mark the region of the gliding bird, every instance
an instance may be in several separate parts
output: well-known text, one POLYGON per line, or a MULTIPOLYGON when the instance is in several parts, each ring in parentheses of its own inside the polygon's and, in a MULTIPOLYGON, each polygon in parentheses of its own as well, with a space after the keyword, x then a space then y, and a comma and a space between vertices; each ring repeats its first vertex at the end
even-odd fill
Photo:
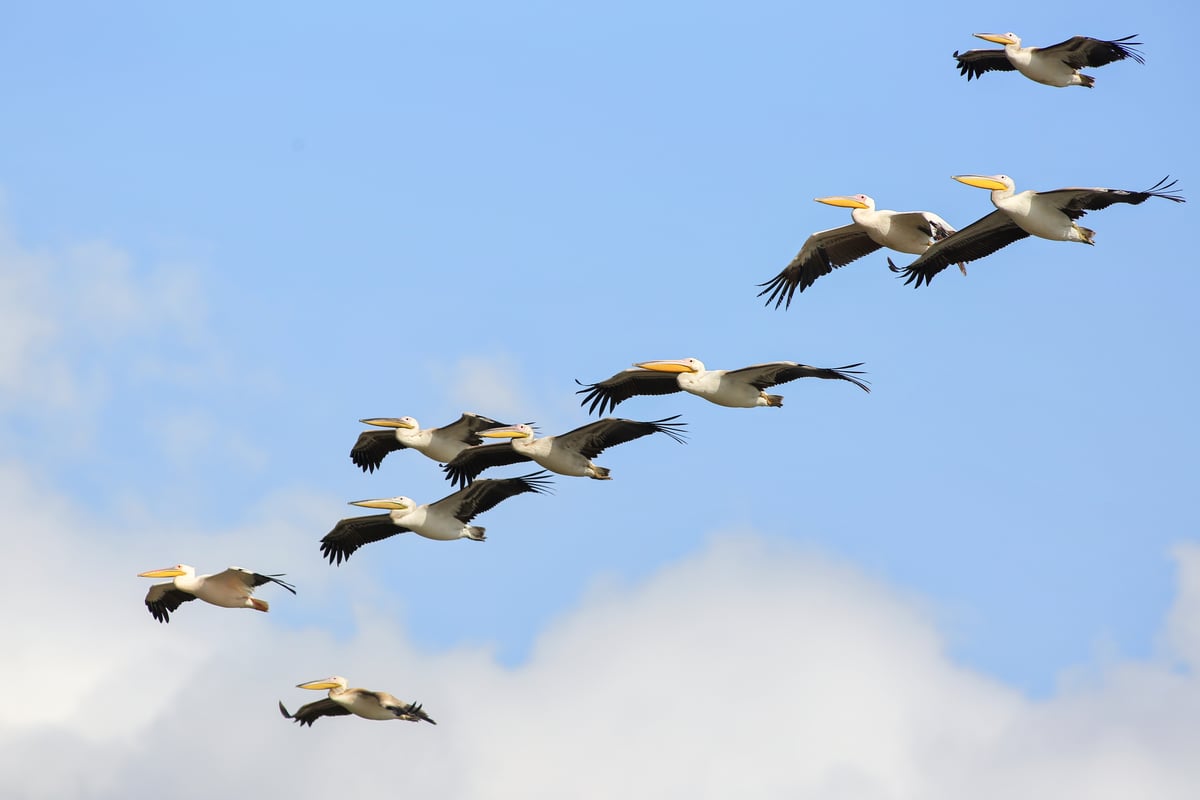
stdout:
POLYGON ((765 287, 757 296, 769 294, 765 305, 789 308, 796 290, 802 292, 814 283, 816 279, 883 247, 909 254, 922 254, 931 244, 954 233, 955 229, 935 213, 923 211, 903 212, 876 209, 872 197, 860 194, 852 196, 836 196, 815 198, 816 202, 834 206, 851 208, 852 224, 815 233, 806 240, 798 254, 776 277, 758 286, 765 287))
POLYGON ((1095 82, 1093 77, 1079 73, 1081 68, 1102 66, 1128 58, 1144 65, 1144 56, 1134 48, 1142 43, 1130 41, 1136 34, 1111 41, 1078 36, 1048 47, 1022 47, 1020 38, 1011 32, 1002 34, 978 33, 972 35, 985 40, 1004 45, 1004 50, 982 49, 953 53, 961 73, 969 80, 989 71, 1018 71, 1027 78, 1047 86, 1062 87, 1076 85, 1091 89, 1095 82))
POLYGON ((524 493, 547 493, 550 485, 545 470, 514 478, 478 480, 466 487, 433 503, 418 505, 410 498, 401 496, 391 498, 353 501, 352 505, 389 510, 390 513, 342 519, 321 541, 320 548, 331 564, 339 565, 361 546, 405 532, 414 532, 426 538, 443 541, 465 538, 477 541, 485 541, 485 528, 468 524, 472 519, 510 497, 524 493))
POLYGON ((853 376, 863 373, 855 370, 862 362, 835 368, 819 368, 788 361, 769 362, 734 370, 707 370, 702 362, 694 358, 640 362, 606 380, 591 384, 576 383, 584 387, 575 393, 584 395, 581 405, 589 405, 588 412, 604 413, 634 395, 660 395, 685 391, 725 407, 751 408, 759 406, 778 407, 782 405, 783 396, 767 394, 764 389, 805 377, 847 380, 865 391, 871 391, 864 381, 853 376))
POLYGON ((250 608, 267 613, 269 607, 268 602, 252 596, 254 589, 266 583, 275 583, 296 594, 293 584, 280 580, 282 574, 269 575, 256 573, 237 567, 231 567, 217 574, 196 576, 193 566, 179 564, 172 567, 139 573, 138 577, 157 578, 173 578, 171 582, 153 585, 146 595, 145 603, 152 616, 161 623, 168 623, 170 613, 175 612, 181 604, 198 598, 216 606, 228 608, 250 608))
POLYGON ((340 716, 353 714, 369 720, 389 720, 424 721, 437 725, 418 703, 407 703, 386 692, 371 691, 359 688, 349 688, 346 679, 340 676, 332 676, 325 679, 298 684, 297 688, 316 690, 328 690, 327 698, 303 705, 293 716, 279 701, 280 712, 285 718, 295 720, 298 724, 311 726, 315 720, 323 716, 340 716))
POLYGON ((466 412, 456 421, 444 427, 421 429, 416 419, 410 416, 398 418, 377 418, 361 419, 362 423, 388 429, 364 431, 360 434, 350 453, 351 460, 365 472, 377 469, 386 455, 395 450, 411 448, 438 462, 446 463, 468 446, 480 444, 482 440, 475 435, 480 430, 506 424, 483 416, 466 412))
POLYGON ((685 442, 681 430, 687 423, 676 423, 677 416, 646 422, 614 418, 606 418, 580 427, 562 435, 536 438, 533 427, 527 424, 500 427, 479 432, 483 438, 510 438, 509 442, 501 444, 487 444, 466 448, 443 468, 449 480, 456 485, 469 485, 480 473, 488 468, 531 460, 548 470, 563 475, 609 480, 611 471, 590 461, 608 448, 656 433, 663 433, 681 443, 685 442))
POLYGON ((1176 182, 1164 178, 1149 189, 1141 192, 1106 188, 1068 188, 1042 192, 1027 190, 1016 193, 1013 180, 1005 175, 965 175, 952 177, 965 184, 990 190, 992 203, 998 209, 937 244, 902 269, 888 259, 890 270, 906 276, 905 284, 912 283, 917 287, 930 283, 933 277, 952 263, 970 262, 986 256, 1014 242, 1031 235, 1050 240, 1094 244, 1094 231, 1074 223, 1090 211, 1100 210, 1116 203, 1139 204, 1151 197, 1160 197, 1175 202, 1186 202, 1173 188, 1176 182))

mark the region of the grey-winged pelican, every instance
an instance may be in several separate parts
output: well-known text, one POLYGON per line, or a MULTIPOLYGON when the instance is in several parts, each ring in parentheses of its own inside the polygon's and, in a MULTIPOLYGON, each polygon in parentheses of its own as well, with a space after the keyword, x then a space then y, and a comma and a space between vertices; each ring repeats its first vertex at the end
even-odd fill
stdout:
POLYGON ((197 576, 192 565, 178 564, 172 567, 139 573, 138 577, 155 578, 173 578, 170 582, 153 585, 146 595, 145 603, 152 616, 161 623, 168 623, 170 613, 175 612, 181 604, 198 598, 213 605, 228 608, 250 608, 267 613, 269 606, 268 602, 253 596, 254 588, 267 583, 276 583, 295 595, 295 586, 280 579, 282 574, 260 574, 237 567, 230 567, 217 574, 197 576))
POLYGON ((438 462, 446 463, 466 447, 482 443, 476 434, 479 430, 505 425, 504 423, 473 413, 465 412, 454 423, 438 428, 420 428, 417 420, 410 416, 395 418, 367 418, 359 422, 386 429, 362 431, 350 452, 351 461, 365 472, 379 468, 384 457, 392 451, 407 448, 413 449, 438 462))
POLYGON ((479 480, 433 503, 418 505, 409 497, 399 496, 390 498, 354 501, 350 504, 368 508, 385 509, 390 513, 342 519, 321 540, 320 549, 331 564, 339 565, 361 546, 410 531, 429 539, 448 541, 464 538, 479 541, 485 541, 485 528, 469 524, 474 517, 492 508, 507 498, 524 493, 547 493, 550 485, 545 470, 517 477, 479 480))
POLYGON ((973 36, 1005 46, 1003 50, 983 49, 954 52, 961 75, 965 75, 968 81, 990 71, 1017 71, 1032 81, 1055 87, 1080 86, 1089 88, 1094 87, 1095 79, 1078 71, 1083 68, 1103 66, 1127 58, 1144 64, 1144 56, 1134 48, 1142 43, 1131 41, 1137 34, 1109 41, 1079 35, 1049 47, 1023 47, 1019 37, 1010 32, 1005 34, 977 33, 973 36))
POLYGON ((875 200, 865 194, 815 198, 816 202, 834 206, 851 208, 852 223, 842 227, 820 231, 811 235, 791 262, 775 277, 759 286, 764 287, 758 296, 769 294, 765 305, 789 308, 796 291, 802 292, 819 278, 881 248, 887 248, 909 254, 922 254, 931 244, 954 233, 955 229, 937 214, 925 211, 902 212, 875 209, 875 200))
POLYGON ((345 678, 336 675, 328 678, 299 684, 297 688, 313 690, 328 690, 327 698, 303 705, 293 714, 289 713, 283 703, 279 701, 279 710, 285 718, 295 720, 298 724, 311 726, 316 719, 325 716, 342 716, 351 714, 370 720, 388 720, 425 721, 432 724, 437 724, 422 708, 420 704, 401 701, 389 693, 349 687, 345 678))
POLYGON ((700 360, 693 358, 639 362, 605 380, 592 384, 580 384, 583 388, 575 393, 584 395, 580 405, 588 406, 588 413, 604 413, 634 395, 660 395, 686 391, 721 406, 747 408, 760 406, 778 407, 782 405, 783 396, 767 394, 764 389, 801 378, 810 377, 845 380, 869 392, 868 384, 854 376, 862 373, 853 369, 863 364, 857 363, 835 368, 818 368, 790 361, 767 362, 733 370, 708 370, 700 360))
POLYGON ((953 178, 970 186, 989 189, 996 210, 935 245, 907 266, 898 268, 889 258, 889 268, 906 277, 905 284, 925 285, 950 264, 977 260, 1030 235, 1051 240, 1094 244, 1094 231, 1075 223, 1090 211, 1100 210, 1117 203, 1139 204, 1154 196, 1177 202, 1186 201, 1173 188, 1176 182, 1164 178, 1148 190, 1139 191, 1105 188, 1067 188, 1042 192, 1027 190, 1017 193, 1012 179, 1005 175, 960 175, 953 178))
POLYGON ((536 437, 534 428, 528 424, 507 426, 481 431, 479 435, 485 438, 509 438, 509 442, 501 444, 484 444, 465 449, 443 467, 447 477, 454 485, 468 485, 483 471, 492 467, 530 461, 558 474, 604 480, 611 479, 610 470, 591 461, 608 448, 656 433, 666 434, 680 443, 684 442, 683 429, 687 423, 675 422, 679 415, 647 422, 615 418, 605 418, 557 436, 536 437))

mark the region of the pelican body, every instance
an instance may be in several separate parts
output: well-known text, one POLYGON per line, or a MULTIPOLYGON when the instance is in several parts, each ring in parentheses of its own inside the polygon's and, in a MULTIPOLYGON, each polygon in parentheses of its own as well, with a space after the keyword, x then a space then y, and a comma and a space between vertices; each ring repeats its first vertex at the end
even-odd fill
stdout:
POLYGON ((482 440, 476 435, 477 431, 504 425, 504 423, 476 414, 465 412, 455 422, 440 428, 421 428, 417 420, 410 416, 395 418, 375 418, 361 419, 362 423, 378 427, 386 430, 365 431, 360 434, 350 453, 351 460, 365 472, 371 472, 380 467, 383 458, 392 451, 406 448, 410 448, 440 463, 448 462, 466 447, 480 444, 482 440))
POLYGON ((267 601, 252 596, 255 588, 266 583, 275 583, 295 594, 294 585, 280 580, 282 574, 267 575, 256 573, 237 567, 231 567, 217 574, 196 576, 193 566, 182 564, 171 567, 139 573, 138 577, 155 578, 171 578, 171 582, 153 585, 146 596, 145 603, 152 616, 161 623, 168 623, 170 613, 176 611, 181 604, 198 598, 210 604, 226 608, 249 608, 266 613, 270 609, 267 601))
POLYGON ((315 720, 323 716, 335 716, 354 715, 371 720, 390 720, 425 721, 436 725, 435 721, 423 710, 420 704, 403 702, 389 693, 349 687, 347 680, 339 675, 299 684, 297 688, 313 690, 328 690, 327 698, 304 705, 294 714, 289 713, 281 701, 278 707, 285 718, 295 720, 298 724, 311 726, 315 720))
POLYGON ((683 391, 696 395, 720 406, 742 408, 782 406, 783 396, 766 393, 766 388, 806 377, 847 380, 865 391, 870 391, 865 382, 855 377, 862 372, 853 370, 862 363, 833 368, 818 368, 790 361, 769 362, 734 370, 708 370, 700 360, 693 358, 640 362, 606 380, 593 384, 579 384, 584 387, 576 393, 585 395, 580 405, 589 406, 588 411, 602 413, 634 395, 660 395, 683 391))
POLYGON ((332 564, 339 565, 361 546, 405 532, 414 532, 426 538, 441 541, 450 541, 464 538, 476 541, 485 541, 485 528, 469 524, 472 519, 510 497, 526 492, 547 493, 550 484, 545 471, 512 478, 479 480, 433 503, 419 505, 406 496, 355 501, 350 505, 389 510, 386 514, 343 519, 321 540, 320 549, 332 564))
POLYGON ((1149 189, 1141 192, 1106 188, 1068 188, 1043 192, 1028 190, 1016 193, 1014 181, 1006 175, 960 175, 953 178, 967 185, 988 190, 996 210, 948 238, 937 243, 906 267, 898 268, 889 258, 889 268, 907 277, 904 283, 928 284, 935 275, 952 263, 965 263, 984 257, 1014 242, 1031 235, 1050 240, 1094 244, 1095 232, 1075 223, 1090 211, 1100 210, 1117 203, 1138 205, 1153 196, 1177 202, 1186 201, 1173 188, 1176 182, 1164 178, 1149 189))
POLYGON ((509 438, 506 444, 486 444, 467 448, 444 467, 447 477, 456 485, 468 485, 483 469, 530 460, 550 471, 568 476, 608 480, 612 478, 608 468, 594 464, 592 460, 607 448, 655 433, 663 433, 683 444, 682 428, 687 424, 674 422, 677 416, 646 422, 613 418, 602 419, 561 435, 537 438, 532 425, 524 424, 500 427, 479 432, 482 438, 509 438))
POLYGON ((1020 37, 1010 32, 1005 34, 977 33, 973 36, 1005 46, 1003 50, 982 49, 953 53, 962 74, 969 80, 989 71, 1015 71, 1038 83, 1055 87, 1081 86, 1092 89, 1095 79, 1078 71, 1083 67, 1097 67, 1128 58, 1144 65, 1144 56, 1134 48, 1142 43, 1130 41, 1137 34, 1114 40, 1102 40, 1089 37, 1078 36, 1045 48, 1022 46, 1020 37))
POLYGON ((939 216, 927 211, 903 212, 876 209, 874 199, 860 193, 853 196, 835 196, 815 198, 816 202, 833 206, 851 208, 852 224, 815 233, 808 238, 797 255, 776 277, 758 286, 765 287, 757 296, 769 294, 765 304, 789 307, 796 291, 802 292, 819 278, 881 248, 886 248, 909 254, 922 254, 932 243, 953 234, 955 229, 939 216))

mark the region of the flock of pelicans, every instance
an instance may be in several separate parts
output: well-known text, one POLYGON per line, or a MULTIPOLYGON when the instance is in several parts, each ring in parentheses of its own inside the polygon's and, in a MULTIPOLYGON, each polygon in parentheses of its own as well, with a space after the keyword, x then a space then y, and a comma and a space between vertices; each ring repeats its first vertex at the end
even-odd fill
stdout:
MULTIPOLYGON (((546 492, 550 473, 607 480, 611 473, 592 461, 608 448, 658 433, 683 443, 685 424, 674 417, 645 422, 607 417, 557 436, 538 437, 530 424, 509 425, 481 415, 467 413, 441 428, 421 428, 413 417, 363 419, 375 429, 361 432, 349 456, 364 472, 377 470, 389 452, 410 448, 439 463, 456 491, 435 502, 420 504, 405 496, 357 501, 351 504, 388 512, 340 520, 320 542, 321 553, 338 566, 362 546, 408 531, 433 540, 485 540, 485 528, 471 524, 474 518, 514 495, 546 492), (478 478, 487 469, 531 461, 542 470, 511 478, 478 478)), ((1166 177, 1145 191, 1087 188, 1016 192, 1013 180, 1005 175, 958 175, 954 180, 989 191, 996 210, 958 232, 935 213, 876 210, 873 198, 863 195, 816 198, 819 203, 851 208, 852 224, 812 234, 785 269, 761 287, 769 305, 789 307, 796 291, 806 290, 816 279, 883 247, 919 257, 899 268, 888 258, 889 268, 916 286, 930 283, 937 274, 954 263, 966 274, 966 264, 1028 236, 1093 244, 1094 232, 1076 224, 1083 215, 1117 203, 1138 204, 1151 197, 1184 202, 1166 177)), ((807 377, 843 380, 869 392, 857 364, 823 369, 785 360, 730 370, 709 370, 697 359, 645 361, 577 391, 589 413, 604 414, 632 396, 688 392, 723 407, 781 407, 783 398, 765 391, 774 386, 807 377)), ((1015 34, 974 34, 1005 47, 953 53, 961 73, 970 80, 990 71, 1017 71, 1034 82, 1057 87, 1093 87, 1094 79, 1078 71, 1128 58, 1144 64, 1132 36, 1110 41, 1078 36, 1047 48, 1023 47, 1015 34)), ((198 598, 218 607, 268 610, 268 602, 253 596, 254 589, 270 582, 295 594, 295 588, 278 574, 260 574, 234 566, 214 575, 197 575, 192 566, 182 565, 140 573, 139 577, 171 579, 151 587, 144 601, 154 619, 164 623, 184 603, 198 598)), ((299 684, 298 688, 328 691, 327 697, 302 706, 293 714, 280 702, 281 715, 307 726, 322 716, 356 715, 367 719, 435 722, 420 706, 385 693, 349 687, 345 677, 333 676, 299 684)))

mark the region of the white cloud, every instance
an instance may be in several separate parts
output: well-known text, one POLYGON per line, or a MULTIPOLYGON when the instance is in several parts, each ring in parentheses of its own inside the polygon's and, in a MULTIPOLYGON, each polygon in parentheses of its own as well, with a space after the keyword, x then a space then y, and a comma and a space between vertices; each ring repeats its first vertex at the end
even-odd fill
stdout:
POLYGON ((277 616, 186 605, 169 626, 153 623, 140 602, 147 583, 132 576, 186 551, 206 553, 206 569, 239 562, 254 567, 309 538, 322 504, 311 498, 288 518, 217 534, 171 531, 172 556, 163 554, 164 531, 134 516, 120 523, 90 518, 67 500, 39 489, 12 465, 0 470, 0 522, 16 546, 0 564, 0 607, 6 608, 4 674, 8 692, 0 725, 0 795, 16 797, 203 797, 222 790, 299 798, 330 796, 546 797, 1031 798, 1191 798, 1200 782, 1200 686, 1194 673, 1200 646, 1200 546, 1179 547, 1179 595, 1168 622, 1162 661, 1108 663, 1045 701, 1035 701, 946 657, 943 638, 921 603, 843 564, 747 533, 717 536, 705 549, 636 585, 598 583, 579 605, 544 631, 526 663, 516 668, 500 667, 486 648, 425 653, 412 645, 394 609, 378 605, 375 589, 314 561, 294 576, 303 594, 263 593, 279 610, 346 597, 358 608, 355 631, 282 628, 277 616), (332 673, 424 703, 438 727, 336 718, 302 730, 277 716, 276 699, 293 706, 319 697, 293 684, 332 673))

